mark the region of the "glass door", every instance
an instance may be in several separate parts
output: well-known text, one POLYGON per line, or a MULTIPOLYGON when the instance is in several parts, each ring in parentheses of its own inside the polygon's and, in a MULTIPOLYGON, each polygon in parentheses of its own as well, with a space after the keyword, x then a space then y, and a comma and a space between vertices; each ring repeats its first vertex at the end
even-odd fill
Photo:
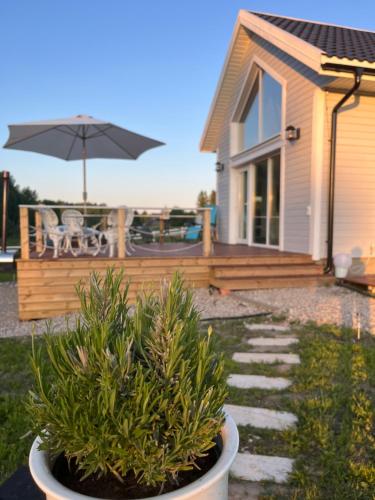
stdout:
POLYGON ((278 155, 273 157, 269 161, 270 163, 269 168, 271 172, 270 177, 269 194, 269 205, 270 203, 269 211, 269 215, 268 244, 274 246, 279 246, 279 230, 280 208, 280 156, 278 155))
POLYGON ((267 228, 268 184, 268 164, 267 159, 263 161, 255 164, 254 183, 254 206, 253 229, 253 242, 259 244, 267 244, 267 228))
POLYGON ((240 242, 247 242, 248 236, 248 170, 244 170, 240 172, 239 185, 239 221, 238 236, 240 242))
POLYGON ((280 156, 277 155, 255 163, 254 168, 254 199, 253 222, 253 243, 268 246, 279 246, 279 222, 280 200, 280 156))

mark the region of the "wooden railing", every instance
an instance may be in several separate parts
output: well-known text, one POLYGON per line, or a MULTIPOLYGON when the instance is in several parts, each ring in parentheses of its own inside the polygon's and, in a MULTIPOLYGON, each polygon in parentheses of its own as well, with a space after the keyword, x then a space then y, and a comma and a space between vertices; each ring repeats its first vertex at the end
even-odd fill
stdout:
POLYGON ((28 260, 31 256, 31 243, 36 254, 39 255, 43 250, 45 242, 45 228, 43 225, 40 209, 45 208, 49 208, 55 211, 61 211, 67 209, 74 209, 80 211, 85 220, 96 219, 96 220, 105 218, 113 210, 117 211, 117 258, 122 259, 126 258, 126 222, 127 210, 132 209, 136 218, 159 218, 160 243, 164 243, 165 229, 165 219, 193 219, 200 215, 202 222, 202 255, 208 257, 212 254, 211 223, 210 208, 180 208, 175 207, 172 209, 149 207, 118 207, 96 206, 58 205, 20 205, 20 231, 21 259, 28 260), (183 212, 176 215, 171 214, 171 210, 177 210, 183 212), (30 228, 32 227, 33 238, 30 238, 30 228))

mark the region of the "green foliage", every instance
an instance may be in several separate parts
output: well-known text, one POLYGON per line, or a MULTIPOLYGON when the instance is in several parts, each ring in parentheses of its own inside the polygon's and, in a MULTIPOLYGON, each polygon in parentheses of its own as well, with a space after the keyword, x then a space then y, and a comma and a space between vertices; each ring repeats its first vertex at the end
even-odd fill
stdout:
POLYGON ((138 298, 133 316, 128 316, 127 289, 122 291, 122 275, 109 270, 104 279, 93 273, 87 293, 81 286, 78 291, 81 300, 82 317, 66 335, 56 337, 48 332, 45 338, 50 367, 47 373, 38 349, 33 349, 32 365, 36 383, 28 405, 36 430, 43 439, 42 447, 57 455, 64 451, 69 460, 75 458, 86 477, 94 473, 101 475, 112 473, 120 480, 130 471, 134 472, 140 483, 155 485, 169 479, 178 479, 178 472, 193 468, 197 458, 203 456, 213 445, 223 423, 222 409, 226 393, 223 358, 215 353, 211 329, 204 334, 199 332, 199 316, 192 302, 192 294, 186 289, 180 276, 176 275, 171 284, 163 286, 159 295, 151 294, 138 298))
POLYGON ((216 203, 216 193, 213 189, 208 195, 207 191, 203 190, 199 192, 197 199, 197 206, 200 208, 205 207, 208 205, 215 205, 216 203))
MULTIPOLYGON (((14 235, 18 233, 19 223, 19 210, 18 206, 21 204, 36 204, 38 201, 38 197, 36 191, 32 190, 28 187, 24 188, 20 188, 16 183, 15 179, 11 175, 9 181, 8 206, 7 229, 7 235, 14 235)), ((0 206, 2 206, 3 187, 1 181, 0 196, 0 206)))
POLYGON ((206 191, 200 191, 197 198, 197 206, 199 207, 203 207, 207 206, 208 202, 208 196, 206 191))

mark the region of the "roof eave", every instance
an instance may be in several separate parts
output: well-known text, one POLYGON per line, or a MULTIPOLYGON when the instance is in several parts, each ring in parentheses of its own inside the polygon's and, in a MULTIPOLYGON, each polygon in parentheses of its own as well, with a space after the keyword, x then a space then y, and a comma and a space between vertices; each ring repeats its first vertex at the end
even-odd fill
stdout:
POLYGON ((367 61, 360 61, 356 59, 342 58, 327 55, 320 49, 278 27, 254 14, 245 10, 240 10, 227 54, 210 108, 200 143, 200 151, 204 152, 216 152, 218 137, 213 137, 216 133, 209 133, 215 120, 215 114, 220 98, 220 94, 231 58, 236 46, 236 41, 240 28, 244 27, 301 62, 319 74, 327 76, 338 76, 339 72, 342 72, 344 77, 352 74, 355 68, 359 67, 364 68, 364 78, 372 80, 375 78, 375 63, 367 61))
POLYGON ((241 24, 238 16, 233 32, 228 50, 226 54, 225 61, 221 71, 218 83, 216 87, 214 96, 211 103, 200 142, 200 152, 215 152, 216 146, 212 149, 212 147, 206 144, 206 140, 213 117, 213 116, 219 96, 222 85, 235 44, 241 24))
POLYGON ((336 65, 338 72, 340 67, 343 72, 346 67, 348 72, 352 72, 354 68, 363 68, 365 73, 374 74, 375 70, 375 63, 364 60, 361 61, 357 59, 342 58, 335 56, 329 56, 325 54, 322 54, 321 59, 321 68, 319 72, 321 74, 326 74, 325 67, 330 67, 332 71, 336 65))

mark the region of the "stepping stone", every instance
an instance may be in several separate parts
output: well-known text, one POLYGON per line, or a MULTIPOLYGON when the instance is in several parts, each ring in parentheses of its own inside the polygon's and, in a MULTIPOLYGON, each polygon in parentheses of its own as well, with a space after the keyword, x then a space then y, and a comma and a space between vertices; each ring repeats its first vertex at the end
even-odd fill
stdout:
POLYGON ((256 352, 249 353, 235 352, 232 357, 233 360, 242 363, 264 363, 268 364, 277 363, 296 364, 300 364, 300 359, 299 355, 295 354, 277 353, 262 353, 256 352))
POLYGON ((237 425, 241 425, 243 426, 250 425, 254 427, 265 429, 284 430, 292 427, 297 423, 298 419, 294 414, 288 412, 278 411, 262 408, 233 405, 228 404, 224 406, 224 410, 229 413, 237 425))
POLYGON ((247 343, 253 346, 288 346, 293 344, 297 344, 299 342, 298 338, 294 337, 286 337, 282 338, 276 337, 278 338, 270 337, 255 337, 247 340, 247 343))
POLYGON ((264 330, 262 331, 279 332, 285 332, 290 330, 289 326, 285 325, 264 324, 251 324, 245 323, 245 328, 251 331, 259 331, 264 330))
POLYGON ((252 375, 232 374, 227 378, 228 385, 233 387, 246 389, 255 388, 271 390, 281 390, 286 388, 291 385, 291 381, 285 378, 281 377, 271 377, 256 375, 252 375))
POLYGON ((231 474, 238 479, 252 481, 273 481, 277 483, 283 483, 288 481, 288 475, 292 472, 294 460, 283 457, 271 456, 255 455, 248 453, 238 453, 231 468, 231 474))

